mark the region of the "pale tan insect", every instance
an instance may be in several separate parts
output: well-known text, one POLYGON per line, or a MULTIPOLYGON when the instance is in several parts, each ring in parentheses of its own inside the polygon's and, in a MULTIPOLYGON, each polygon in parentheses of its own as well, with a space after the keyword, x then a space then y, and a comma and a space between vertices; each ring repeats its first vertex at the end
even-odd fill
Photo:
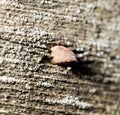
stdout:
POLYGON ((75 55, 70 49, 63 46, 57 45, 51 48, 51 58, 52 56, 51 63, 54 64, 61 64, 68 63, 68 64, 73 62, 77 62, 77 59, 75 55))

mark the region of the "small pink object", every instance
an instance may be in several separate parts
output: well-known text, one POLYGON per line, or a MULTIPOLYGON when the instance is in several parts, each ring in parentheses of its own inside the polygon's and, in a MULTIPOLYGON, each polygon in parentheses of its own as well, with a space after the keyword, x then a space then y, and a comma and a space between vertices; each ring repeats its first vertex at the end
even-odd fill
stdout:
POLYGON ((51 63, 54 64, 62 64, 66 63, 77 62, 77 59, 75 55, 70 49, 63 46, 58 45, 51 48, 51 58, 52 56, 51 63))

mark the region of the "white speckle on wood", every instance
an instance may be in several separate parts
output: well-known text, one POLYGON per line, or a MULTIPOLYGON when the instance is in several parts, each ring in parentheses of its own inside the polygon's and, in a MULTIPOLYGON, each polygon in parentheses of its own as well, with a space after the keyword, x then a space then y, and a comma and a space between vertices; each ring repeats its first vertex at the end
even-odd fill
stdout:
POLYGON ((12 83, 19 82, 21 81, 12 77, 2 76, 0 76, 0 81, 4 83, 12 83))
POLYGON ((81 109, 87 109, 92 108, 92 105, 88 103, 82 101, 78 101, 80 100, 76 97, 70 96, 68 95, 62 99, 59 100, 55 99, 46 99, 47 102, 54 103, 58 103, 64 105, 69 105, 76 106, 81 109))
POLYGON ((51 79, 52 77, 53 76, 41 75, 34 74, 34 78, 35 77, 46 79, 51 79))
POLYGON ((37 81, 36 86, 41 86, 48 87, 52 87, 54 86, 50 83, 46 82, 38 82, 37 81))
POLYGON ((5 5, 11 2, 9 1, 11 0, 0 0, 0 5, 5 5))
POLYGON ((22 62, 18 59, 6 58, 0 57, 0 64, 2 64, 4 60, 5 61, 13 63, 17 63, 22 62))
POLYGON ((4 109, 1 108, 0 111, 0 113, 8 113, 8 111, 4 109))

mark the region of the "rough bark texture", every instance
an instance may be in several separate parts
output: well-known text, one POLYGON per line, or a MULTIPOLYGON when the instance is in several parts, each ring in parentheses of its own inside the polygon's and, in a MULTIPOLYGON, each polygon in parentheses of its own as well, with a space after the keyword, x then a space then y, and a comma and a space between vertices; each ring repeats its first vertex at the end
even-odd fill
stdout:
POLYGON ((120 88, 119 84, 120 76, 120 6, 120 0, 0 0, 0 114, 7 115, 13 115, 17 114, 22 115, 39 115, 43 114, 47 115, 53 114, 60 115, 64 114, 81 115, 101 115, 105 114, 112 115, 117 114, 119 115, 120 108, 120 88), (70 48, 74 51, 78 59, 78 63, 76 65, 72 65, 72 69, 65 67, 50 64, 48 58, 50 54, 50 47, 55 45, 60 44, 70 48))

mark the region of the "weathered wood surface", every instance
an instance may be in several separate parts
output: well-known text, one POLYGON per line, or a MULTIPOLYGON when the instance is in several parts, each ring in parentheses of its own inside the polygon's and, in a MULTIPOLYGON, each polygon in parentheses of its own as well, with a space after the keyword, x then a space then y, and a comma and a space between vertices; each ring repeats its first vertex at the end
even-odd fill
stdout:
POLYGON ((0 0, 0 114, 6 115, 7 114, 11 115, 15 114, 24 115, 29 115, 54 114, 59 115, 63 114, 94 115, 99 115, 106 114, 110 115, 119 114, 120 90, 119 88, 120 72, 120 4, 119 0, 74 0, 11 0, 0 0), (78 60, 78 65, 70 70, 63 67, 50 64, 47 57, 50 55, 50 45, 61 44, 61 39, 67 47, 69 47, 76 53, 78 60))

